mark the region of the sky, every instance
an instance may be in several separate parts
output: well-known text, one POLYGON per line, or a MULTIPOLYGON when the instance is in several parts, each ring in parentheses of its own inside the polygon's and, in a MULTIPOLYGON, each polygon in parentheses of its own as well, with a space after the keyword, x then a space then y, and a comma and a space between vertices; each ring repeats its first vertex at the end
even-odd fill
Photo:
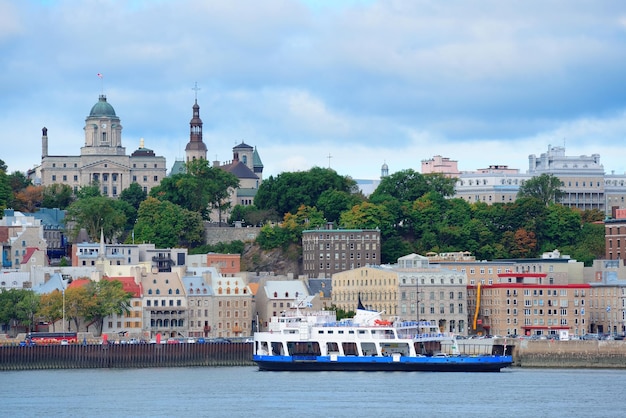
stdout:
POLYGON ((0 156, 10 172, 27 170, 41 163, 41 128, 48 127, 49 155, 80 155, 85 119, 103 92, 121 120, 123 145, 129 154, 139 147, 140 139, 158 155, 166 157, 169 170, 176 159, 183 159, 195 95, 199 103, 208 160, 231 161, 233 146, 242 142, 257 148, 264 165, 264 177, 325 166, 356 179, 378 179, 384 162, 392 173, 406 169, 421 170, 421 161, 439 155, 455 160, 463 172, 500 164, 528 171, 528 155, 545 153, 550 146, 565 146, 567 155, 599 155, 606 172, 626 173, 626 3, 622 0, 511 0, 317 0, 44 0, 0 0, 0 156))

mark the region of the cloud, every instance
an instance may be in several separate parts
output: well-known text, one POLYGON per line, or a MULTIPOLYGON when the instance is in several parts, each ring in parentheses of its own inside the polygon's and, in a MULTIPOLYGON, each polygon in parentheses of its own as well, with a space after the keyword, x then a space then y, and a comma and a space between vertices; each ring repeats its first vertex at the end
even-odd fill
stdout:
POLYGON ((528 155, 544 153, 549 144, 564 144, 573 155, 599 153, 606 170, 624 170, 618 151, 624 136, 626 50, 624 2, 604 0, 589 2, 583 0, 539 2, 400 0, 325 2, 279 0, 262 2, 205 0, 9 2, 0 0, 0 89, 0 139, 3 144, 19 141, 29 152, 3 147, 0 156, 12 170, 25 170, 40 161, 40 128, 49 127, 51 153, 77 155, 83 143, 83 121, 103 89, 124 125, 123 142, 130 154, 144 137, 148 146, 168 159, 168 166, 183 156, 195 92, 190 89, 196 81, 202 89, 198 93, 209 157, 224 161, 232 158, 232 146, 243 141, 258 148, 268 174, 329 164, 340 172, 359 178, 377 178, 385 161, 391 172, 407 168, 420 169, 421 160, 440 154, 457 160, 465 171, 499 163, 526 170, 528 155), (104 73, 103 84, 95 75, 104 73))

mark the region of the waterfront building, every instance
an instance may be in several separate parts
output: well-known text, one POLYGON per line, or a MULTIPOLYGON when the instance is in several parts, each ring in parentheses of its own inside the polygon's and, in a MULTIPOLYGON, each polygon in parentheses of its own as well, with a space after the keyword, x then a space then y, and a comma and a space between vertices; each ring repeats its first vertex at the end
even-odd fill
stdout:
POLYGON ((590 284, 560 284, 550 283, 547 273, 521 273, 503 273, 498 275, 498 281, 492 284, 470 284, 467 289, 471 333, 503 336, 510 335, 541 336, 560 335, 563 331, 570 335, 581 336, 588 332, 588 324, 589 312, 585 310, 590 292, 590 284))
POLYGON ((58 183, 69 185, 75 192, 82 186, 98 185, 103 196, 116 197, 132 183, 138 183, 146 193, 166 176, 166 161, 164 157, 156 155, 154 151, 145 147, 142 138, 138 147, 131 155, 126 155, 126 149, 122 144, 122 125, 113 107, 108 103, 105 95, 100 95, 98 101, 92 108, 85 120, 84 135, 84 145, 77 156, 66 156, 50 155, 48 149, 49 141, 47 128, 42 128, 42 149, 41 164, 27 173, 34 184, 46 186, 58 183))
POLYGON ((467 276, 463 273, 436 265, 430 265, 428 258, 415 254, 400 257, 395 265, 367 266, 334 274, 332 278, 332 303, 336 306, 347 311, 355 310, 359 296, 366 307, 382 312, 385 319, 422 320, 435 321, 442 330, 458 333, 463 335, 467 334, 467 276))
POLYGON ((610 260, 624 260, 626 257, 626 209, 620 209, 614 208, 612 211, 612 219, 606 219, 604 223, 605 227, 605 259, 610 260))
POLYGON ((131 294, 132 296, 128 307, 128 311, 118 314, 114 313, 104 319, 102 329, 102 334, 107 334, 110 339, 116 339, 128 337, 139 337, 148 340, 150 336, 148 333, 143 331, 143 317, 142 296, 143 298, 141 283, 136 283, 135 277, 111 277, 105 276, 100 280, 117 281, 121 282, 123 290, 131 294))
POLYGON ((163 339, 186 336, 187 331, 188 305, 184 285, 178 272, 159 272, 155 267, 148 271, 145 267, 140 270, 140 283, 143 293, 142 307, 144 311, 142 328, 144 335, 154 338, 159 333, 163 339))
POLYGON ((332 224, 328 224, 326 229, 306 230, 302 232, 303 273, 309 277, 331 278, 335 273, 368 265, 379 264, 381 251, 380 238, 380 231, 372 229, 332 229, 332 224))
POLYGON ((200 337, 207 338, 213 335, 213 320, 215 296, 213 292, 213 288, 205 278, 213 273, 208 269, 204 271, 197 269, 186 272, 182 279, 187 295, 189 309, 188 328, 186 336, 191 337, 200 337), (202 274, 196 275, 194 273, 202 271, 202 274))
POLYGON ((245 280, 241 277, 223 277, 214 267, 209 273, 204 275, 207 285, 211 286, 214 297, 213 306, 213 311, 209 313, 213 323, 210 323, 212 336, 226 338, 233 337, 248 336, 252 334, 252 316, 253 298, 252 293, 245 280))
POLYGON ((312 294, 304 281, 298 280, 278 280, 274 277, 270 276, 271 280, 267 277, 260 281, 256 297, 256 311, 255 315, 258 321, 259 329, 262 331, 268 330, 268 323, 273 316, 280 316, 282 312, 293 309, 297 306, 301 309, 321 310, 321 303, 316 294, 312 294))
POLYGON ((584 283, 584 263, 571 259, 568 255, 563 255, 557 250, 543 254, 538 258, 500 259, 488 261, 467 261, 463 260, 453 261, 437 261, 440 265, 455 271, 459 271, 467 275, 469 285, 500 283, 502 273, 546 273, 546 281, 550 284, 584 283))
POLYGON ((620 334, 624 335, 626 332, 626 280, 614 280, 611 276, 605 278, 599 283, 590 283, 591 287, 586 310, 587 309, 589 316, 589 332, 601 334, 620 334))

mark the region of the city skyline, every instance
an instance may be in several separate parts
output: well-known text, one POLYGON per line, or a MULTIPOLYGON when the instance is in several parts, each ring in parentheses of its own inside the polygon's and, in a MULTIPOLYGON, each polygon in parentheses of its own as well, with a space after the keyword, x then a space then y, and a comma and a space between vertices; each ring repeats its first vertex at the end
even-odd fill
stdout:
POLYGON ((551 146, 565 146, 567 155, 599 155, 606 172, 626 173, 626 162, 621 156, 626 135, 626 87, 621 79, 626 70, 626 5, 618 1, 484 2, 390 1, 358 0, 343 1, 277 0, 259 4, 240 1, 100 1, 78 2, 45 0, 25 2, 0 0, 1 95, 0 108, 1 141, 5 145, 0 155, 10 171, 25 171, 41 162, 41 127, 48 127, 50 155, 78 155, 84 140, 84 119, 103 92, 122 121, 122 144, 130 155, 144 138, 145 146, 166 158, 168 171, 183 154, 189 138, 189 122, 196 92, 209 160, 230 161, 233 146, 242 142, 258 148, 265 168, 263 177, 320 166, 360 179, 377 179, 384 162, 391 173, 408 168, 420 171, 421 161, 439 155, 458 161, 462 172, 499 164, 527 172, 529 154, 541 155, 551 146))

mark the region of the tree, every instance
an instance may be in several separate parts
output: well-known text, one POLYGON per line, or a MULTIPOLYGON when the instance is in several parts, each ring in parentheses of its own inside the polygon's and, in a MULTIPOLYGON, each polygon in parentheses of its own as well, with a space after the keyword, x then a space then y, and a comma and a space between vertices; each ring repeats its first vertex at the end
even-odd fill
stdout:
POLYGON ((313 207, 317 204, 319 198, 325 191, 332 190, 342 191, 348 193, 357 193, 358 189, 354 180, 348 177, 339 176, 333 169, 314 167, 308 171, 302 172, 284 172, 275 177, 271 176, 263 181, 255 197, 254 204, 260 209, 274 209, 282 216, 287 213, 296 213, 301 205, 313 207))
POLYGON ((34 320, 34 315, 37 310, 38 304, 38 296, 32 290, 22 289, 10 289, 0 293, 0 323, 9 325, 10 330, 17 326, 23 326, 32 327, 34 320))
POLYGON ((54 291, 48 294, 43 294, 40 298, 40 302, 38 314, 41 318, 48 322, 53 324, 53 328, 56 322, 63 319, 63 296, 62 292, 58 290, 54 290, 54 291))
POLYGON ((12 198, 12 194, 11 189, 9 185, 8 177, 6 174, 6 164, 0 159, 0 210, 7 208, 12 198))
POLYGON ((551 174, 544 174, 534 177, 524 182, 521 186, 518 192, 518 198, 525 197, 530 197, 538 199, 546 206, 551 204, 558 203, 565 194, 561 188, 561 182, 559 178, 551 174))
POLYGON ((115 201, 108 197, 102 196, 80 198, 69 206, 65 220, 66 224, 71 221, 75 223, 75 227, 71 232, 72 237, 76 237, 81 228, 85 229, 90 238, 95 239, 100 236, 101 230, 105 237, 111 241, 121 234, 127 221, 127 217, 122 207, 123 205, 130 206, 124 202, 115 201))
POLYGON ((123 190, 120 194, 119 199, 128 203, 137 210, 142 202, 147 198, 147 194, 137 182, 133 182, 129 187, 123 190))
POLYGON ((434 192, 446 197, 454 195, 455 178, 448 178, 439 173, 429 174, 423 175, 411 169, 407 169, 395 173, 382 179, 379 185, 369 198, 377 200, 382 196, 387 195, 404 202, 411 202, 430 192, 434 192))
POLYGON ((363 203, 353 206, 349 211, 343 212, 340 218, 340 223, 342 227, 350 229, 380 229, 382 234, 389 232, 392 228, 393 219, 384 205, 377 205, 367 202, 363 202, 363 203))
POLYGON ((317 201, 316 206, 324 215, 325 219, 329 222, 338 223, 342 212, 348 210, 354 206, 366 200, 361 194, 354 194, 339 190, 333 189, 325 190, 320 196, 317 201))
POLYGON ((101 191, 100 193, 100 188, 97 182, 95 182, 90 185, 81 186, 78 190, 76 194, 76 198, 78 199, 82 199, 90 197, 97 197, 102 196, 101 191))
POLYGON ((86 291, 93 301, 86 306, 83 312, 86 320, 94 324, 98 335, 102 333, 103 324, 104 318, 113 314, 121 315, 130 311, 130 301, 132 298, 132 294, 124 290, 122 283, 118 280, 111 280, 104 278, 98 282, 91 282, 87 284, 86 291))
POLYGON ((74 198, 72 189, 68 184, 56 183, 44 187, 41 206, 47 208, 57 208, 64 210, 73 202, 74 198))
MULTIPOLYGON (((81 320, 85 318, 88 311, 91 309, 94 302, 93 294, 89 291, 86 285, 76 286, 68 287, 65 292, 65 299, 66 303, 65 316, 68 323, 74 322, 75 326, 75 331, 79 331, 81 320)), ((71 324, 67 329, 71 331, 71 324)))
POLYGON ((160 185, 151 189, 150 196, 163 201, 166 200, 188 210, 200 213, 203 219, 210 219, 210 209, 218 209, 218 220, 221 221, 221 212, 227 209, 230 204, 228 199, 230 190, 239 187, 239 180, 233 175, 219 168, 210 166, 207 160, 195 160, 188 163, 186 173, 179 173, 163 179, 160 185))
POLYGON ((243 221, 245 225, 259 226, 268 221, 279 222, 282 218, 277 215, 276 211, 271 209, 265 210, 258 209, 255 205, 250 205, 246 206, 242 205, 235 205, 231 211, 228 223, 233 224, 237 221, 243 221))
POLYGON ((199 213, 187 210, 169 201, 161 201, 153 197, 149 197, 140 204, 138 212, 137 221, 135 225, 135 241, 153 243, 159 248, 170 248, 178 246, 195 246, 201 244, 204 240, 204 229, 202 219, 199 213))
POLYGON ((37 186, 29 185, 14 194, 14 208, 21 211, 29 213, 34 213, 42 205, 43 197, 43 193, 44 189, 43 186, 37 186))

